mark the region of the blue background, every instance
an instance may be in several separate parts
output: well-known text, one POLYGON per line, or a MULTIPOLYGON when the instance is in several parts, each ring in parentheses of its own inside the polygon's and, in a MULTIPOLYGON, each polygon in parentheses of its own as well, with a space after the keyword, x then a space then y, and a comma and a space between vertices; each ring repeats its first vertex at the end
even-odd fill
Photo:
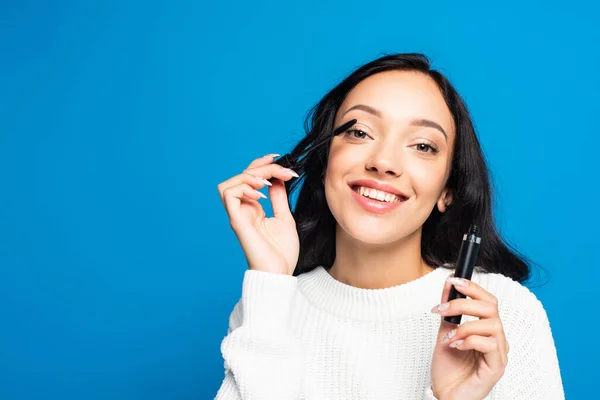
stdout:
POLYGON ((381 2, 335 1, 206 3, 154 1, 52 2, 2 2, 0 16, 0 383, 1 399, 212 399, 225 376, 219 346, 226 332, 229 314, 240 295, 245 262, 217 193, 216 184, 241 171, 252 159, 271 152, 286 153, 301 136, 304 115, 319 98, 356 67, 386 52, 425 52, 458 88, 470 107, 498 189, 498 220, 504 235, 549 272, 550 282, 534 291, 546 306, 556 342, 568 399, 596 397, 598 350, 597 286, 600 276, 597 260, 598 138, 600 31, 597 26, 598 9, 587 3, 513 2, 501 8, 484 7, 478 2, 381 2))

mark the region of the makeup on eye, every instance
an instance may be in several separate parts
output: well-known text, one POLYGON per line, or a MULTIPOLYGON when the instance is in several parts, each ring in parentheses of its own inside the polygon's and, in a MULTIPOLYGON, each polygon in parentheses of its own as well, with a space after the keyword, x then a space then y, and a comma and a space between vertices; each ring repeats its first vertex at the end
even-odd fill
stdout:
POLYGON ((364 139, 364 137, 360 138, 361 137, 356 137, 355 134, 359 134, 369 137, 369 135, 363 130, 362 129, 350 128, 344 132, 344 135, 348 135, 356 139, 364 139))
MULTIPOLYGON (((425 117, 419 117, 411 120, 409 123, 410 126, 417 127, 432 128, 439 132, 443 135, 445 141, 448 142, 448 135, 442 125, 432 119, 429 119, 425 117)), ((344 114, 344 116, 349 113, 353 111, 358 110, 365 113, 369 116, 373 116, 377 119, 381 119, 384 118, 384 113, 376 108, 369 105, 362 104, 358 104, 349 108, 344 114)))
POLYGON ((409 147, 421 147, 416 149, 418 151, 424 153, 433 153, 431 154, 439 153, 439 149, 432 143, 425 141, 421 141, 409 147), (432 151, 426 151, 420 150, 424 148, 429 149, 432 151))
MULTIPOLYGON (((432 142, 425 140, 421 139, 419 142, 408 147, 414 147, 419 146, 415 149, 422 153, 430 153, 434 154, 439 153, 439 148, 432 142)), ((344 136, 348 136, 353 139, 359 140, 363 140, 371 136, 363 130, 354 126, 343 132, 344 136), (358 137, 357 135, 361 135, 363 137, 358 137)))

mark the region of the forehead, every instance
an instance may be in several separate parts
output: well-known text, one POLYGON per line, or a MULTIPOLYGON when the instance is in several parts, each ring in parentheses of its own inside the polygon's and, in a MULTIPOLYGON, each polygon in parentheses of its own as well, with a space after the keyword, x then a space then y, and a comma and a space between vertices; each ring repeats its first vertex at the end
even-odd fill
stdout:
POLYGON ((454 124, 452 116, 438 87, 434 80, 425 74, 414 71, 387 71, 370 76, 359 83, 350 91, 339 110, 341 116, 348 109, 357 104, 364 104, 377 109, 382 112, 382 118, 391 122, 401 124, 411 120, 423 118, 432 120, 438 123, 449 133, 454 131, 454 124))

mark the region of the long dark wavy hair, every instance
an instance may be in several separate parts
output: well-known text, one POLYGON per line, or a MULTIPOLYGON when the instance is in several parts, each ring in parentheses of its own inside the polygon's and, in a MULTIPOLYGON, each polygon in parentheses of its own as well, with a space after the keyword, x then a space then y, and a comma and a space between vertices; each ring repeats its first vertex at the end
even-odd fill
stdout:
MULTIPOLYGON (((432 78, 437 84, 453 117, 456 130, 456 138, 450 173, 447 184, 452 194, 452 203, 443 214, 435 207, 423 226, 421 248, 423 259, 432 266, 456 263, 462 238, 472 223, 479 225, 482 241, 477 264, 486 272, 500 273, 519 282, 524 282, 530 278, 531 262, 504 241, 497 230, 492 213, 492 193, 487 165, 470 116, 464 101, 447 79, 439 72, 430 68, 430 63, 427 57, 421 54, 394 54, 381 57, 357 69, 324 96, 310 111, 306 118, 304 126, 307 135, 291 150, 291 156, 296 159, 307 149, 331 135, 337 111, 349 92, 362 80, 377 73, 393 70, 418 71, 432 78)), ((297 189, 301 186, 293 212, 300 241, 300 256, 293 275, 297 276, 319 266, 330 267, 335 259, 335 235, 336 223, 326 201, 323 177, 327 165, 329 146, 325 145, 310 152, 299 160, 294 170, 301 175, 299 179, 286 183, 290 205, 297 189)))

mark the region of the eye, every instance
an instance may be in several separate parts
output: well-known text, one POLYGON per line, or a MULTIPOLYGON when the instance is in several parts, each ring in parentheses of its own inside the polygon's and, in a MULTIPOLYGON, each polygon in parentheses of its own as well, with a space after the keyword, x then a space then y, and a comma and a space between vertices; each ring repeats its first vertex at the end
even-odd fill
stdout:
POLYGON ((428 143, 426 143, 422 142, 424 143, 419 143, 414 146, 419 151, 425 153, 437 153, 438 151, 438 149, 434 146, 428 143))
POLYGON ((359 129, 350 129, 346 131, 345 134, 355 138, 358 139, 363 139, 369 136, 363 131, 359 129))

